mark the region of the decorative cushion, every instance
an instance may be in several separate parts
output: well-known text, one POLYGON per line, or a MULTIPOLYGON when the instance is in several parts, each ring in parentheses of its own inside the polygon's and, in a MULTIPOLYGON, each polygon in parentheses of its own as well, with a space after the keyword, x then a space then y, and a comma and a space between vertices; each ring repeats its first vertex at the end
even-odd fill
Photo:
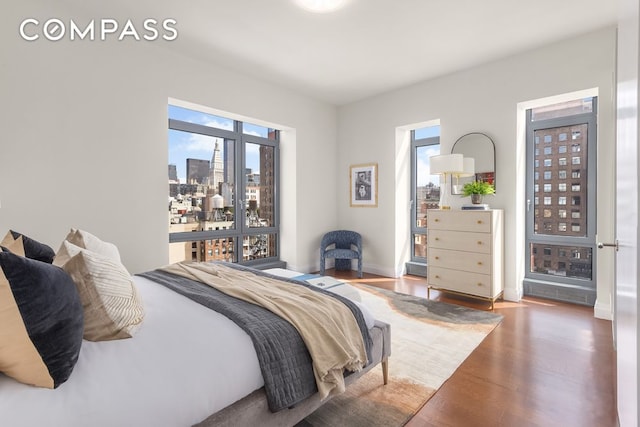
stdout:
POLYGON ((81 248, 77 253, 70 258, 63 266, 64 270, 69 273, 76 285, 83 307, 85 323, 84 338, 91 341, 101 341, 128 338, 132 336, 136 328, 142 321, 144 317, 144 309, 131 276, 123 265, 95 252, 81 248))
MULTIPOLYGON (((10 230, 0 244, 0 245, 8 248, 11 243, 21 238, 24 255, 28 258, 37 260, 51 264, 54 258, 55 253, 51 247, 28 237, 23 234, 10 230)), ((13 251, 11 252, 18 253, 13 251)))
POLYGON ((121 262, 120 254, 117 246, 111 243, 103 241, 94 235, 86 231, 72 228, 70 232, 66 237, 65 240, 81 248, 89 250, 107 257, 110 259, 119 263, 121 262))
POLYGON ((0 246, 0 251, 4 250, 23 257, 25 256, 23 243, 21 235, 19 238, 12 241, 5 238, 0 246))
POLYGON ((84 249, 65 240, 61 244, 59 249, 54 259, 53 264, 57 266, 62 267, 74 256, 79 253, 84 249))
POLYGON ((79 296, 71 277, 61 269, 43 262, 23 257, 4 251, 0 255, 0 371, 17 380, 24 383, 47 388, 56 388, 68 379, 77 361, 82 342, 83 326, 83 312, 79 296))

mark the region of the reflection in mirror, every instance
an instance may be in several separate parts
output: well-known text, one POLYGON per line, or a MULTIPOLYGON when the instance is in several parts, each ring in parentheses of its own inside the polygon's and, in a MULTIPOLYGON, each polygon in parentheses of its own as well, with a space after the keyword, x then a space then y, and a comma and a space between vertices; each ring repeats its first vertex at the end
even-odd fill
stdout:
POLYGON ((495 177, 495 145, 492 139, 485 134, 475 132, 464 135, 457 140, 454 144, 451 151, 452 154, 461 154, 466 158, 474 158, 474 175, 461 176, 457 179, 452 179, 452 194, 462 194, 461 190, 464 184, 476 180, 489 182, 496 186, 495 177))

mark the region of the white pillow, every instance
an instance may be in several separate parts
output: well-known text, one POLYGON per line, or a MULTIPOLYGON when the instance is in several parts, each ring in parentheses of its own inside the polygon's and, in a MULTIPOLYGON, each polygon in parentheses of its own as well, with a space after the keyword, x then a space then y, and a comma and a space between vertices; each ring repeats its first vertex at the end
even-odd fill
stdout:
POLYGON ((74 256, 83 250, 83 248, 73 244, 66 240, 64 240, 61 244, 56 255, 52 264, 56 266, 61 267, 67 262, 74 256))
POLYGON ((100 239, 94 235, 86 231, 72 228, 70 232, 65 239, 67 241, 77 246, 105 256, 114 261, 121 262, 120 255, 117 246, 112 243, 106 242, 100 239))
MULTIPOLYGON (((131 276, 122 264, 90 250, 80 249, 62 267, 71 277, 76 285, 83 306, 84 320, 84 338, 91 341, 101 341, 128 338, 132 337, 138 325, 140 325, 144 317, 144 309, 131 276)), ((71 245, 66 247, 75 250, 71 245)))

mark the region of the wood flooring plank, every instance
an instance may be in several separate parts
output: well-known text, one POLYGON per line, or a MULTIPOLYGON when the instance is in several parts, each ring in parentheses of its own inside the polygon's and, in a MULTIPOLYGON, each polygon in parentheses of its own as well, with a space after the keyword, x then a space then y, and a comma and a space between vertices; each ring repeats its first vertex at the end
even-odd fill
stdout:
MULTIPOLYGON (((504 319, 467 359, 453 375, 408 423, 409 427, 511 426, 612 427, 617 426, 615 400, 615 355, 613 344, 611 322, 594 318, 592 308, 535 298, 525 298, 519 303, 496 301, 495 312, 504 315, 504 319)), ((354 272, 328 270, 327 273, 348 281, 353 281, 426 298, 426 279, 415 276, 404 276, 396 279, 366 274, 359 280, 354 272)), ((430 296, 436 300, 486 310, 490 307, 486 302, 432 291, 430 296)))

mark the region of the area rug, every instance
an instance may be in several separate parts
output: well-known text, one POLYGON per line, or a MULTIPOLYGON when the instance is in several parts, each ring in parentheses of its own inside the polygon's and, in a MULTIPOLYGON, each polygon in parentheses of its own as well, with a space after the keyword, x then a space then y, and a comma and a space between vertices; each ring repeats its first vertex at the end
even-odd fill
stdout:
POLYGON ((376 367, 352 384, 343 395, 336 396, 300 423, 299 427, 341 426, 348 427, 382 426, 387 427, 402 426, 416 414, 419 410, 480 343, 502 320, 502 315, 402 294, 352 282, 351 284, 359 289, 363 303, 371 309, 376 318, 391 325, 391 356, 389 360, 389 383, 383 386, 382 369, 376 367))

